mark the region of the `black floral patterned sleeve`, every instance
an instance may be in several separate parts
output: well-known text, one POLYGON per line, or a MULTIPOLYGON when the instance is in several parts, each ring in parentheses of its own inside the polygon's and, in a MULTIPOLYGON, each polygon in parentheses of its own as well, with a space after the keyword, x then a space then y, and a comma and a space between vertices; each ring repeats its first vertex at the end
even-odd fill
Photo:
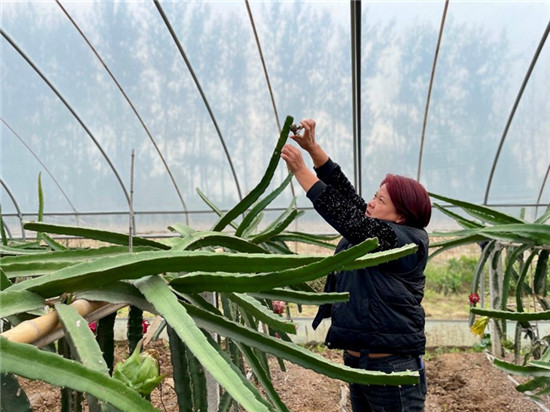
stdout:
POLYGON ((339 166, 331 160, 316 170, 318 176, 320 180, 308 191, 307 195, 317 212, 335 229, 352 244, 358 244, 368 238, 378 237, 379 245, 378 250, 387 250, 397 247, 397 236, 393 229, 388 224, 381 220, 367 217, 365 213, 366 209, 366 203, 357 193, 339 166))
POLYGON ((320 167, 315 169, 318 177, 326 184, 332 187, 340 193, 345 198, 364 213, 367 206, 365 200, 358 195, 354 187, 343 172, 338 164, 329 159, 325 164, 320 167))

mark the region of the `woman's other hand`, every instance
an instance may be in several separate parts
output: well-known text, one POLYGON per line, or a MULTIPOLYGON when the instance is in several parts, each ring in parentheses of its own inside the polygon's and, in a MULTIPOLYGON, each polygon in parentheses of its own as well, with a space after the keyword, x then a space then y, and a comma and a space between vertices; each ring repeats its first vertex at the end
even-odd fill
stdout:
POLYGON ((281 154, 281 158, 286 162, 289 172, 295 174, 301 170, 306 169, 306 167, 301 151, 296 147, 287 143, 282 149, 281 154))
POLYGON ((300 149, 287 143, 282 149, 281 154, 281 158, 286 162, 289 172, 294 174, 296 179, 306 193, 319 179, 308 169, 305 163, 300 149))

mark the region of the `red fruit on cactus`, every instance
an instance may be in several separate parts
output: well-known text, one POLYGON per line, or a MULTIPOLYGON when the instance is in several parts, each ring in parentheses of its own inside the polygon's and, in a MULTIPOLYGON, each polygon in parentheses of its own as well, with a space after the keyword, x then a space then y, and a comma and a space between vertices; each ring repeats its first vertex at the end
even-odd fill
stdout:
POLYGON ((276 314, 281 314, 284 312, 285 308, 285 304, 284 302, 279 300, 275 300, 274 302, 273 300, 273 312, 276 314))
POLYGON ((476 306, 477 303, 480 302, 480 296, 476 293, 471 293, 469 296, 469 300, 472 305, 475 306, 476 306))
POLYGON ((142 328, 143 334, 146 334, 149 326, 150 326, 150 324, 147 320, 143 319, 142 322, 142 328))
POLYGON ((97 322, 95 321, 88 323, 88 325, 92 332, 93 333, 95 334, 97 329, 97 322))

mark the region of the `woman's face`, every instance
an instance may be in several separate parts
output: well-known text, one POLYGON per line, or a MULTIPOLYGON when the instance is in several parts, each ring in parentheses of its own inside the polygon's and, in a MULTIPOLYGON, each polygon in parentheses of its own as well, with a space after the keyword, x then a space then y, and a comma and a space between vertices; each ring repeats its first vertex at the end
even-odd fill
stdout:
POLYGON ((398 214, 394 205, 389 195, 385 184, 380 187, 372 199, 367 203, 366 216, 369 217, 399 223, 403 223, 404 219, 401 215, 398 214))

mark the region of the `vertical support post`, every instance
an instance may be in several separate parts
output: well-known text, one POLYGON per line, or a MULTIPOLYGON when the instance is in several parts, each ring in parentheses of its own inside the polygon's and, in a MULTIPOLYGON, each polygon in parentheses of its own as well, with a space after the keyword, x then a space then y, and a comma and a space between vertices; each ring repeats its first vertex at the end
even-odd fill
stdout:
MULTIPOLYGON (((500 310, 501 306, 503 283, 503 275, 501 257, 502 246, 498 243, 497 243, 490 256, 489 275, 489 283, 490 293, 491 309, 500 310)), ((502 344, 502 329, 498 321, 491 318, 489 323, 491 332, 492 353, 494 356, 502 358, 504 355, 502 344)))
POLYGON ((353 133, 354 161, 354 183, 356 192, 361 196, 362 186, 361 171, 362 167, 361 162, 361 73, 361 0, 350 0, 351 45, 352 84, 353 133))
POLYGON ((131 160, 130 183, 130 190, 129 213, 129 252, 132 253, 133 249, 133 237, 135 232, 134 215, 133 203, 134 185, 134 160, 135 156, 134 149, 132 149, 131 156, 131 160))
MULTIPOLYGON (((205 370, 205 374, 208 394, 207 398, 208 406, 208 412, 213 412, 218 411, 220 400, 220 387, 218 383, 212 376, 209 372, 205 370)), ((217 307, 217 294, 214 292, 205 292, 200 295, 211 304, 217 307)), ((215 332, 210 335, 218 342, 218 336, 215 332)))
MULTIPOLYGON (((127 331, 128 349, 129 356, 131 355, 137 346, 138 342, 143 338, 143 328, 142 324, 143 320, 143 311, 135 306, 130 306, 128 317, 128 327, 127 331)), ((133 253, 133 238, 135 234, 134 207, 133 209, 134 187, 134 166, 135 152, 132 148, 131 155, 130 186, 129 217, 129 252, 133 253)))

